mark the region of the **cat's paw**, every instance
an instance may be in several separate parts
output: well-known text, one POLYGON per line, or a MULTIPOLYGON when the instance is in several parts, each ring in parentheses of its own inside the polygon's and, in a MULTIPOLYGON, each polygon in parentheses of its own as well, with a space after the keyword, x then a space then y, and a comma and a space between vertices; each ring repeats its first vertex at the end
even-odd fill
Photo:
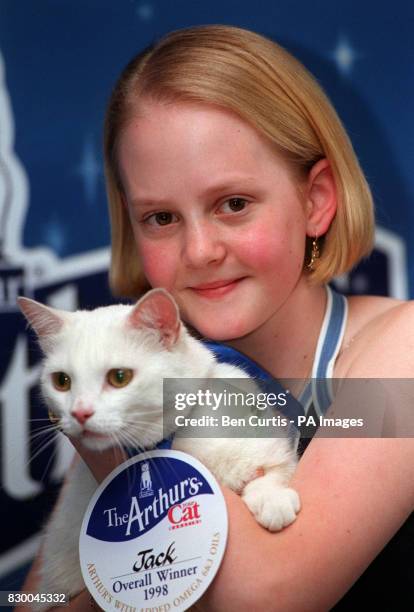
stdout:
POLYGON ((286 487, 273 487, 267 482, 265 478, 257 478, 249 483, 245 488, 242 494, 242 498, 256 519, 259 524, 271 531, 279 531, 293 522, 300 509, 300 501, 298 493, 293 489, 286 487))

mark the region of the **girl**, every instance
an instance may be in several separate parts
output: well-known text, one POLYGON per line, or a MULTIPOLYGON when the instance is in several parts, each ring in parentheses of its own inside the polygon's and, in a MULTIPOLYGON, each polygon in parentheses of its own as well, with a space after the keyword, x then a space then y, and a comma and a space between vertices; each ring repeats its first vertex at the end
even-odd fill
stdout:
MULTIPOLYGON (((108 109, 105 128, 105 159, 112 228, 111 286, 116 294, 136 297, 150 287, 165 287, 175 296, 183 319, 203 337, 227 344, 247 355, 278 379, 292 378, 307 380, 313 376, 343 378, 411 378, 414 373, 414 353, 409 349, 414 321, 414 305, 384 298, 366 297, 343 298, 328 291, 325 284, 354 265, 371 249, 374 226, 371 195, 350 143, 337 116, 321 89, 301 64, 276 44, 254 33, 226 26, 207 26, 174 32, 130 62, 115 88, 108 109)), ((201 610, 313 611, 350 609, 369 596, 371 607, 398 609, 412 588, 412 557, 407 540, 414 502, 414 444, 411 438, 325 438, 315 435, 303 454, 292 484, 301 496, 302 509, 295 523, 276 535, 260 528, 236 494, 224 490, 229 512, 230 535, 224 561, 211 587, 196 607, 201 610)), ((117 464, 112 453, 97 456, 81 452, 99 481, 117 464)), ((83 610, 89 605, 86 592, 73 599, 68 609, 83 610)), ((322 401, 310 391, 305 408, 319 412, 322 401)), ((36 572, 34 567, 24 588, 35 590, 36 572)))

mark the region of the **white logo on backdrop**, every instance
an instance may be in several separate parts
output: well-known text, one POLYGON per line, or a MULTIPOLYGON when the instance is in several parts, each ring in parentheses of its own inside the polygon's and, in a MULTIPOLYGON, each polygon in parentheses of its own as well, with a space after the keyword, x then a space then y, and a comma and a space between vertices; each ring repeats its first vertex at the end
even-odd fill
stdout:
MULTIPOLYGON (((5 320, 8 314, 17 311, 16 298, 20 295, 31 296, 36 289, 59 283, 60 289, 48 295, 48 304, 62 309, 75 310, 78 304, 76 280, 86 276, 106 270, 109 262, 109 249, 91 251, 82 255, 60 259, 48 248, 25 248, 22 243, 25 219, 29 201, 29 185, 26 173, 14 150, 14 122, 10 98, 6 86, 4 62, 0 52, 0 282, 0 318, 5 320)), ((31 478, 30 469, 29 421, 30 415, 30 391, 39 379, 39 365, 29 366, 27 334, 23 333, 17 337, 7 363, 0 389, 1 426, 1 481, 3 490, 13 499, 21 501, 28 500, 44 491, 43 484, 31 478)), ((64 437, 60 436, 56 446, 51 479, 57 481, 61 480, 73 456, 73 450, 64 437)), ((0 576, 9 572, 29 558, 33 552, 32 538, 30 543, 23 543, 0 558, 0 576)))

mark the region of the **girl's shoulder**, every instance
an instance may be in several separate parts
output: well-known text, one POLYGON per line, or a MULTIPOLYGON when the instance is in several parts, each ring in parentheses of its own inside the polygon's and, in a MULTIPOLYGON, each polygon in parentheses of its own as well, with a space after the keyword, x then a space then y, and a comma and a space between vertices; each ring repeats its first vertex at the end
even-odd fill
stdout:
POLYGON ((390 376, 401 377, 414 377, 414 301, 404 301, 386 297, 368 296, 353 296, 348 299, 348 320, 341 349, 339 354, 335 371, 335 376, 376 377, 390 376))

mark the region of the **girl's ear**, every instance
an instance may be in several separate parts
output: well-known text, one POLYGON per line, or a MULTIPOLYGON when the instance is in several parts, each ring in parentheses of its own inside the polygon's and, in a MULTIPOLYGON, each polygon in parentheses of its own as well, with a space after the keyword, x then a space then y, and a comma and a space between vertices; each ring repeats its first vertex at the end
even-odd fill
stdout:
POLYGON ((307 223, 307 235, 313 238, 322 236, 327 232, 336 213, 337 207, 337 200, 336 185, 328 159, 323 159, 314 164, 309 173, 307 182, 306 195, 307 223))
POLYGON ((177 342, 181 325, 178 308, 172 297, 165 289, 158 289, 154 289, 145 294, 137 303, 128 317, 128 325, 136 329, 140 329, 144 328, 157 330, 159 332, 161 341, 168 350, 177 342))

